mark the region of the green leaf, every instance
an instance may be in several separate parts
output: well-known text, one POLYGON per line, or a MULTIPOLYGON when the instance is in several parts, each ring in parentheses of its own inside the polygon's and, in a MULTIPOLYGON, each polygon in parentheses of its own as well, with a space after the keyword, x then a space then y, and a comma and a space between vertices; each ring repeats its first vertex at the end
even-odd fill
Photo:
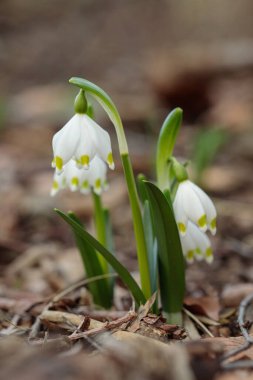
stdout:
MULTIPOLYGON (((96 235, 97 240, 104 246, 107 247, 106 234, 106 228, 104 212, 101 196, 97 194, 93 191, 92 194, 93 201, 94 215, 94 220, 96 235)), ((106 260, 100 255, 99 256, 99 260, 103 270, 103 273, 108 273, 108 264, 106 260)))
MULTIPOLYGON (((106 232, 105 230, 106 236, 106 248, 115 256, 113 240, 113 236, 112 229, 110 214, 108 209, 103 209, 104 216, 105 222, 105 226, 106 232)), ((109 288, 111 292, 112 295, 114 290, 115 278, 113 277, 111 277, 107 280, 109 280, 109 288)), ((115 273, 115 272, 112 266, 110 264, 109 266, 109 273, 115 273)))
POLYGON ((118 274, 130 291, 136 302, 137 306, 146 302, 146 299, 140 288, 134 279, 124 266, 120 262, 103 246, 91 235, 86 231, 76 222, 66 214, 56 208, 55 211, 74 229, 77 234, 81 240, 87 244, 92 247, 103 256, 114 269, 118 274))
POLYGON ((173 211, 168 201, 165 196, 158 187, 151 183, 146 181, 145 184, 147 190, 154 227, 158 245, 159 271, 159 279, 161 296, 163 308, 169 315, 179 313, 182 309, 185 287, 185 265, 178 231, 173 211))
POLYGON ((158 261, 158 252, 157 241, 154 235, 154 226, 153 226, 151 214, 149 202, 146 200, 144 204, 143 215, 143 220, 144 230, 146 241, 148 253, 149 266, 150 270, 150 277, 152 294, 156 292, 158 287, 158 275, 157 271, 158 271, 157 265, 158 261))
POLYGON ((147 178, 144 174, 140 173, 142 174, 138 174, 136 182, 137 186, 138 195, 140 199, 142 204, 144 205, 144 204, 147 199, 147 193, 146 188, 143 182, 147 180, 147 178))
POLYGON ((113 234, 112 230, 112 226, 111 222, 110 213, 108 209, 104 207, 103 212, 105 221, 105 225, 106 243, 106 248, 115 255, 114 250, 113 234))
POLYGON ((168 161, 172 155, 178 132, 181 125, 183 112, 181 108, 176 108, 172 110, 165 120, 161 128, 158 140, 157 146, 156 163, 156 167, 157 179, 159 187, 162 190, 169 187, 169 168, 168 161))
MULTIPOLYGON (((75 236, 76 243, 80 253, 86 273, 88 278, 93 277, 104 274, 103 269, 101 265, 97 254, 94 248, 82 240, 76 232, 74 228, 72 227, 73 232, 75 236)), ((89 284, 88 287, 93 297, 94 303, 101 306, 105 308, 110 308, 112 304, 112 294, 109 288, 108 283, 108 279, 102 279, 100 280, 89 284)), ((69 211, 68 216, 83 229, 82 224, 75 214, 69 211)))
MULTIPOLYGON (((144 232, 147 249, 148 259, 149 271, 151 290, 152 294, 157 293, 158 287, 158 256, 157 241, 154 235, 154 228, 151 215, 148 199, 148 195, 145 184, 146 177, 142 174, 137 175, 137 187, 139 196, 143 205, 143 213, 142 215, 144 232)), ((157 299, 152 308, 154 313, 158 313, 158 305, 157 299)))

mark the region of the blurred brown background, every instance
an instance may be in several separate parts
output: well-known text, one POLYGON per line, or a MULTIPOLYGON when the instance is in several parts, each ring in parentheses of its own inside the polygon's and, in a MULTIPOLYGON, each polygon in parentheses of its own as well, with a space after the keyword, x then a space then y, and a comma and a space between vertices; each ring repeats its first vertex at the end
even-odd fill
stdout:
MULTIPOLYGON (((184 123, 175 152, 183 159, 194 159, 194 142, 199 132, 214 126, 226 133, 226 140, 201 178, 202 185, 215 198, 219 213, 219 235, 215 243, 216 251, 227 255, 239 248, 251 253, 253 220, 251 215, 253 181, 252 176, 253 69, 253 28, 252 24, 253 4, 251 0, 232 1, 228 0, 127 0, 72 0, 0 0, 0 127, 0 184, 1 214, 0 231, 1 267, 5 271, 5 265, 12 263, 21 255, 35 258, 43 267, 28 273, 22 272, 22 286, 29 289, 48 292, 48 275, 56 270, 53 263, 59 254, 57 268, 61 268, 59 284, 51 278, 53 290, 82 276, 81 266, 75 267, 76 271, 69 269, 74 257, 78 261, 78 254, 72 249, 73 243, 70 231, 52 212, 53 207, 76 210, 90 228, 91 204, 90 199, 66 191, 53 199, 49 197, 52 178, 51 159, 51 140, 54 133, 69 119, 73 112, 73 100, 76 90, 67 83, 70 76, 80 76, 95 82, 109 93, 118 107, 125 124, 136 172, 143 172, 153 177, 154 144, 163 119, 174 106, 181 106, 184 111, 184 123)), ((116 171, 110 174, 111 189, 105 195, 105 203, 111 208, 118 256, 132 268, 136 265, 130 213, 119 160, 117 160, 116 171)), ((113 129, 103 111, 97 106, 95 118, 115 136, 113 129)), ((237 279, 233 271, 227 272, 233 282, 237 279)), ((117 159, 117 147, 115 143, 113 151, 117 159)))

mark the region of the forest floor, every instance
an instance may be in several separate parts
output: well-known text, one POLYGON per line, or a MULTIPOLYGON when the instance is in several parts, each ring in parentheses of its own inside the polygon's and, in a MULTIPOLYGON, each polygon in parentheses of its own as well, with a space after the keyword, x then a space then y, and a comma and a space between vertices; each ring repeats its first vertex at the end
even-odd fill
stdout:
MULTIPOLYGON (((36 378, 41 379, 55 375, 64 379, 81 378, 84 370, 86 378, 109 378, 134 377, 149 379, 218 379, 251 378, 250 368, 253 362, 253 348, 245 349, 227 360, 225 355, 232 350, 245 344, 237 319, 241 301, 253 293, 252 236, 253 221, 252 212, 252 136, 250 125, 252 113, 239 98, 235 111, 228 92, 227 102, 231 101, 227 120, 221 124, 228 138, 211 164, 203 174, 202 185, 213 198, 218 210, 218 234, 213 240, 214 264, 196 263, 187 267, 187 293, 185 299, 185 329, 167 324, 161 316, 150 315, 149 304, 137 313, 133 312, 131 299, 126 289, 117 281, 113 310, 106 311, 95 308, 85 286, 82 265, 69 229, 54 213, 53 208, 57 207, 66 211, 70 209, 77 213, 92 232, 92 204, 90 198, 64 191, 55 198, 49 196, 52 179, 52 171, 50 167, 52 134, 60 127, 57 122, 40 117, 35 113, 37 122, 30 121, 20 112, 20 120, 11 120, 3 124, 0 145, 1 179, 0 183, 1 201, 0 266, 1 274, 0 291, 1 329, 0 352, 2 377, 29 379, 36 373, 36 378), (245 116, 248 112, 248 119, 240 120, 238 112, 245 116)), ((104 201, 111 211, 117 257, 136 274, 136 260, 130 210, 120 162, 116 158, 116 170, 109 174, 110 189, 104 194, 104 201)), ((134 120, 124 119, 136 174, 142 172, 152 178, 152 157, 157 129, 149 127, 151 122, 138 117, 134 120)), ((175 152, 181 158, 194 158, 193 149, 196 135, 203 126, 212 125, 212 115, 218 112, 218 105, 214 105, 202 114, 202 121, 184 123, 175 152)), ((33 97, 50 101, 50 96, 58 90, 58 86, 35 88, 33 97)), ((13 107, 24 107, 31 97, 24 93, 11 100, 13 107)), ((249 306, 243 320, 243 324, 251 335, 252 308, 249 301, 249 306)), ((228 90, 225 85, 223 100, 228 90)), ((225 105, 221 112, 225 118, 225 105)), ((246 78, 240 84, 244 84, 250 79, 246 78)), ((218 79, 216 85, 222 86, 218 79)))
MULTIPOLYGON (((214 201, 218 212, 218 231, 212 242, 214 250, 214 261, 211 265, 199 262, 187 266, 186 295, 184 305, 184 328, 167 324, 162 315, 156 316, 150 313, 151 300, 140 310, 134 313, 131 297, 120 281, 116 280, 114 307, 110 310, 101 310, 94 305, 87 290, 81 261, 70 230, 52 210, 56 207, 64 211, 72 210, 79 216, 89 231, 93 231, 91 198, 63 190, 54 199, 49 196, 52 180, 51 157, 51 140, 53 135, 72 114, 72 92, 58 82, 47 85, 24 87, 21 80, 17 85, 19 92, 10 94, 0 105, 0 193, 1 210, 0 233, 0 345, 1 379, 42 380, 50 378, 72 379, 111 379, 228 380, 253 378, 253 301, 253 178, 252 174, 253 154, 252 124, 253 120, 253 61, 246 41, 239 60, 233 60, 232 50, 211 46, 191 49, 187 65, 182 59, 182 50, 177 49, 168 57, 165 52, 145 66, 145 81, 125 75, 121 82, 109 75, 100 80, 119 107, 126 128, 135 174, 143 173, 153 180, 154 172, 155 142, 163 119, 172 107, 181 106, 184 110, 184 121, 174 153, 183 160, 191 159, 193 170, 196 163, 196 138, 200 131, 216 126, 227 137, 201 178, 201 185, 214 201), (120 91, 130 79, 136 84, 135 93, 120 91), (218 63, 212 59, 218 52, 222 59, 218 63)), ((112 127, 97 109, 96 116, 112 134, 116 168, 109 175, 110 188, 103 196, 104 203, 110 209, 117 257, 138 278, 135 245, 128 197, 112 127)), ((1 83, 8 88, 10 82, 6 74, 1 83)), ((19 81, 19 71, 15 72, 14 81, 19 81)))

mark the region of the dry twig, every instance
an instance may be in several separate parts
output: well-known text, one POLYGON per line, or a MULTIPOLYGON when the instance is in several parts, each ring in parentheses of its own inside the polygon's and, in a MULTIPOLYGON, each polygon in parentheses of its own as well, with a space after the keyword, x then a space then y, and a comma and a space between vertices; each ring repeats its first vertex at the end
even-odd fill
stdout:
POLYGON ((198 324, 200 328, 212 338, 214 337, 213 335, 203 323, 193 314, 188 310, 185 308, 183 308, 183 310, 192 320, 198 324))
POLYGON ((253 343, 253 339, 249 334, 246 327, 245 326, 245 315, 246 311, 250 304, 253 300, 253 294, 250 294, 241 301, 243 302, 240 303, 238 319, 238 323, 243 336, 245 340, 244 344, 238 348, 230 351, 224 355, 221 359, 221 364, 222 368, 228 370, 232 369, 249 368, 253 368, 253 360, 239 360, 235 362, 229 363, 223 363, 223 362, 237 354, 242 352, 248 349, 253 343))

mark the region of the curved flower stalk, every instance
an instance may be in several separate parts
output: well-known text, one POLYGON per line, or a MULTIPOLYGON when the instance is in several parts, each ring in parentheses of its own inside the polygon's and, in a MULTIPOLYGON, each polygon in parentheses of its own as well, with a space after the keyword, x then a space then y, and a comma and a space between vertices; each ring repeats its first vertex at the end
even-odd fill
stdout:
POLYGON ((203 232, 193 223, 189 221, 187 228, 187 233, 182 236, 180 233, 180 239, 182 247, 183 253, 187 262, 192 263, 195 259, 199 261, 205 259, 208 263, 212 263, 213 259, 213 255, 210 241, 207 235, 203 232))
POLYGON ((179 183, 174 202, 173 207, 174 205, 175 216, 178 226, 181 235, 185 235, 188 227, 188 221, 192 221, 199 227, 201 231, 205 232, 208 228, 214 236, 216 232, 216 219, 217 215, 216 210, 213 203, 206 193, 196 185, 187 179, 179 183))
POLYGON ((107 93, 98 86, 91 82, 82 78, 77 77, 73 77, 68 81, 72 84, 77 86, 92 96, 102 107, 109 117, 113 124, 115 128, 119 145, 119 149, 121 154, 128 154, 128 147, 121 118, 114 103, 107 93))
POLYGON ((84 92, 81 90, 76 100, 75 107, 76 113, 63 128, 54 135, 52 143, 54 156, 52 165, 56 170, 56 172, 60 174, 63 170, 63 168, 71 159, 75 160, 78 167, 88 169, 90 163, 96 155, 106 162, 111 169, 114 169, 114 165, 110 137, 108 133, 86 114, 87 107, 80 108, 80 102, 86 103, 84 92))
POLYGON ((53 185, 51 191, 52 196, 56 195, 58 191, 67 187, 72 191, 80 190, 81 194, 89 194, 92 189, 95 194, 100 195, 102 191, 108 189, 108 183, 106 179, 107 168, 104 162, 96 155, 91 162, 88 169, 80 169, 76 166, 76 162, 72 159, 63 167, 63 171, 58 175, 56 171, 54 175, 53 185))

